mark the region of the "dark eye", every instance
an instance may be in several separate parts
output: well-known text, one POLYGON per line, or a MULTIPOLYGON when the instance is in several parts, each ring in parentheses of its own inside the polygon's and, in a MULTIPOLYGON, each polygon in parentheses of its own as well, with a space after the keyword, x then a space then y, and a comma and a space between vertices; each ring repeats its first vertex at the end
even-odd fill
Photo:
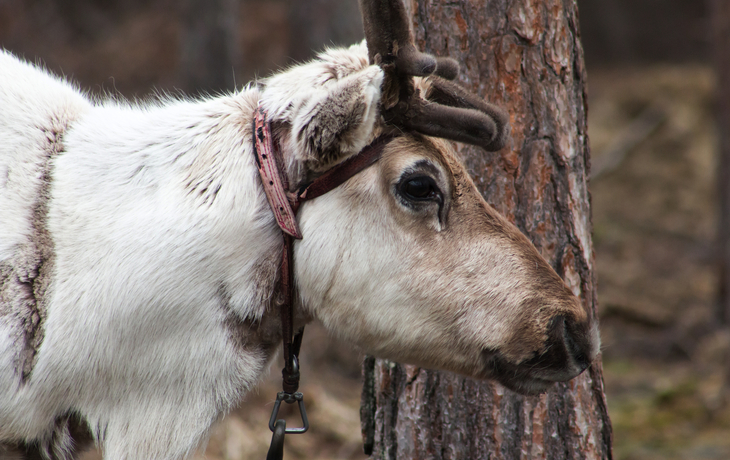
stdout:
POLYGON ((418 176, 405 179, 399 184, 398 191, 407 199, 415 201, 436 200, 440 200, 440 192, 433 179, 427 176, 418 176))

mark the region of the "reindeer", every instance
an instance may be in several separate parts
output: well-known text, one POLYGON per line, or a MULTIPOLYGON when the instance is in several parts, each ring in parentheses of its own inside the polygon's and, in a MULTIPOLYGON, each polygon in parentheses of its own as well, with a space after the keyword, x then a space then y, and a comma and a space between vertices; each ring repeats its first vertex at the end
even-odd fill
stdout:
POLYGON ((317 58, 228 95, 198 100, 165 99, 150 104, 89 100, 72 85, 3 51, 0 62, 0 457, 71 459, 94 441, 109 459, 184 459, 204 441, 212 424, 242 400, 268 367, 282 338, 290 350, 293 345, 287 336, 315 319, 340 337, 379 357, 496 381, 525 395, 543 392, 555 382, 571 379, 588 367, 599 350, 595 320, 523 234, 483 200, 447 140, 465 141, 494 151, 503 148, 508 136, 507 114, 456 85, 457 63, 422 54, 415 49, 403 6, 399 1, 361 0, 367 43, 323 52, 317 58), (282 188, 271 191, 262 180, 262 157, 268 153, 278 155, 270 164, 282 188), (279 210, 266 191, 287 197, 279 210), (360 165, 345 175, 331 173, 360 160, 360 165), (330 184, 317 194, 309 184, 330 184), (291 311, 277 309, 289 296, 291 311))

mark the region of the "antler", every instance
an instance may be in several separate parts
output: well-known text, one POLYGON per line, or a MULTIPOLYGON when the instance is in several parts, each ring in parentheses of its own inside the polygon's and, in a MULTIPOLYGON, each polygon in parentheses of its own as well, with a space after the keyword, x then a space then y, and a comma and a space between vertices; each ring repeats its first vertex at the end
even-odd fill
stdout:
POLYGON ((380 65, 385 74, 381 104, 383 116, 387 123, 424 134, 477 145, 491 151, 499 150, 504 146, 509 132, 508 116, 502 109, 487 103, 452 81, 458 75, 459 64, 451 58, 438 58, 421 52, 415 47, 404 6, 400 0, 359 0, 361 8, 370 63, 380 65), (413 76, 431 76, 431 86, 424 100, 414 87, 413 76))

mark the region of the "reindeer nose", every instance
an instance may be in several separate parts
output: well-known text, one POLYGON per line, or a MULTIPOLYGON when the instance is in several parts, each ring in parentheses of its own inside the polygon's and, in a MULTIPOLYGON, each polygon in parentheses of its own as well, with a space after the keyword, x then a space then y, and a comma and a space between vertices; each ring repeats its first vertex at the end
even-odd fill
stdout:
POLYGON ((563 317, 564 341, 569 354, 573 359, 581 372, 587 368, 591 364, 593 353, 593 344, 590 338, 590 332, 586 324, 579 324, 563 317))
POLYGON ((558 344, 563 342, 564 359, 573 366, 578 374, 588 368, 598 352, 597 340, 595 329, 588 321, 576 321, 571 318, 561 315, 552 318, 549 330, 549 335, 557 351, 561 348, 558 344))

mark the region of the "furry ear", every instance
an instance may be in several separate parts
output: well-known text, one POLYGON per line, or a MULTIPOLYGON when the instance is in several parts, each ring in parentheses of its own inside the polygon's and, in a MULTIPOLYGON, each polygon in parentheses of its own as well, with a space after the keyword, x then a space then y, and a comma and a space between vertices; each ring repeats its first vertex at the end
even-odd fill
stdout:
POLYGON ((295 145, 294 151, 296 159, 303 162, 307 170, 321 172, 357 153, 372 140, 374 127, 378 116, 378 104, 381 97, 381 86, 383 79, 383 72, 378 66, 369 66, 362 70, 316 90, 293 114, 291 138, 295 145))

